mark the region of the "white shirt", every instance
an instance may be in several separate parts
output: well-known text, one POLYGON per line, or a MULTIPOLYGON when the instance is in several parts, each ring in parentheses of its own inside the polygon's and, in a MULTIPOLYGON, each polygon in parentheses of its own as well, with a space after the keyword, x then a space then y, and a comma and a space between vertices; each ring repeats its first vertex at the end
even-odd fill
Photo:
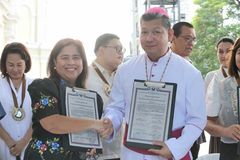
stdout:
MULTIPOLYGON (((105 106, 108 104, 108 100, 109 98, 106 94, 104 90, 104 86, 105 84, 101 78, 100 77, 95 70, 91 64, 88 68, 88 78, 86 82, 86 86, 89 90, 93 90, 97 92, 102 98, 105 106)), ((94 61, 93 63, 96 65, 111 87, 112 85, 115 73, 114 71, 111 75, 110 73, 101 66, 101 65, 94 61)))
POLYGON ((205 77, 204 82, 205 80, 205 91, 207 91, 207 89, 210 83, 213 78, 215 73, 217 70, 213 70, 213 71, 208 72, 205 77))
POLYGON ((218 69, 214 74, 214 75, 208 86, 206 93, 206 104, 207 116, 212 117, 217 117, 219 113, 221 104, 220 103, 220 83, 224 78, 223 74, 221 70, 222 69, 218 69))
MULTIPOLYGON (((104 90, 104 86, 105 84, 101 78, 99 76, 91 64, 89 67, 89 73, 88 78, 86 84, 87 89, 96 91, 102 97, 104 104, 103 106, 105 107, 108 102, 109 97, 106 94, 104 90)), ((106 159, 120 158, 121 143, 122 139, 122 135, 123 134, 119 133, 116 138, 115 137, 111 144, 105 141, 102 141, 103 147, 103 158, 106 159)), ((110 75, 108 71, 104 69, 101 65, 96 62, 93 62, 98 68, 105 78, 111 87, 112 85, 115 73, 115 72, 110 75)))
MULTIPOLYGON (((184 59, 174 53, 171 53, 172 55, 163 78, 163 82, 168 82, 177 83, 177 89, 173 125, 173 130, 175 130, 184 127, 180 138, 171 138, 166 141, 165 142, 173 155, 175 159, 181 159, 190 149, 193 144, 201 134, 206 124, 206 116, 204 98, 204 83, 200 72, 192 65, 184 59)), ((133 83, 135 79, 146 80, 145 61, 146 54, 141 54, 134 58, 133 58, 121 65, 117 71, 110 96, 110 101, 104 113, 104 117, 111 119, 113 124, 115 134, 121 125, 123 119, 125 116, 127 124, 128 123, 133 83)), ((170 55, 171 51, 157 61, 159 62, 151 62, 147 57, 147 63, 148 73, 151 81, 159 81, 170 55)), ((144 158, 148 160, 161 160, 166 158, 158 156, 152 156, 140 154, 128 149, 123 145, 122 158, 124 160, 128 160, 130 159, 139 160, 144 158)))
MULTIPOLYGON (((225 78, 222 72, 222 68, 221 67, 217 70, 214 70, 207 73, 205 77, 205 89, 207 92, 207 89, 215 74, 215 73, 219 74, 218 75, 217 74, 218 78, 222 79, 225 78)), ((223 68, 226 74, 228 75, 227 68, 223 68)))
MULTIPOLYGON (((23 138, 30 126, 32 121, 32 114, 31 99, 29 94, 27 90, 28 85, 33 81, 25 76, 26 80, 26 93, 23 105, 23 108, 25 112, 25 117, 22 121, 17 121, 12 118, 12 112, 14 104, 12 96, 12 93, 8 82, 6 78, 0 78, 0 100, 6 113, 6 115, 0 122, 1 125, 15 141, 17 141, 23 138)), ((16 157, 15 157, 10 154, 8 146, 6 145, 4 141, 0 138, 0 159, 3 160, 16 160, 16 157)), ((17 98, 18 104, 19 105, 21 104, 22 98, 22 83, 21 85, 18 91, 18 93, 15 89, 11 80, 10 78, 11 89, 12 88, 17 98)), ((22 159, 23 158, 24 152, 24 150, 21 154, 22 159)))

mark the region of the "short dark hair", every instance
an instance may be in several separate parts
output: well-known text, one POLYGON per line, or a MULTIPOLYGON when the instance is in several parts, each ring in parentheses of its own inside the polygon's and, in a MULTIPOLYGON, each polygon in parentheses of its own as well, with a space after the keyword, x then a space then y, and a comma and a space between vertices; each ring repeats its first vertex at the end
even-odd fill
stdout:
POLYGON ((76 87, 85 88, 85 85, 87 77, 88 71, 88 67, 87 60, 84 48, 82 43, 80 40, 76 40, 68 38, 64 39, 63 39, 57 42, 51 52, 48 62, 47 68, 47 72, 49 76, 49 78, 54 79, 58 79, 59 81, 61 77, 60 76, 55 69, 54 70, 56 60, 58 56, 64 47, 71 45, 74 45, 77 49, 80 54, 82 61, 83 65, 83 69, 81 73, 78 77, 76 81, 76 87))
POLYGON ((142 22, 143 21, 149 21, 158 19, 161 20, 162 24, 164 27, 164 28, 169 29, 171 27, 171 23, 170 22, 169 17, 165 16, 166 15, 162 15, 158 13, 145 12, 147 13, 144 13, 141 17, 140 21, 142 22))
POLYGON ((101 35, 96 39, 94 51, 96 53, 98 49, 102 46, 103 46, 107 45, 110 41, 114 39, 118 39, 118 40, 120 39, 117 35, 109 33, 104 33, 106 34, 101 35))
POLYGON ((224 37, 220 38, 220 39, 216 44, 216 49, 217 49, 220 43, 224 42, 228 42, 232 44, 233 46, 234 44, 234 40, 232 38, 228 37, 224 37))
POLYGON ((175 24, 174 23, 172 30, 173 28, 174 34, 175 38, 176 37, 180 36, 182 27, 184 26, 190 28, 194 28, 192 24, 187 22, 179 22, 175 24))
POLYGON ((6 63, 7 56, 10 54, 19 54, 21 58, 21 59, 25 61, 25 65, 26 67, 24 73, 26 73, 31 69, 32 61, 31 63, 31 58, 28 50, 25 45, 21 44, 23 43, 16 42, 12 42, 12 43, 7 44, 4 48, 2 52, 0 64, 1 66, 1 70, 2 74, 4 77, 8 76, 7 72, 6 63))
POLYGON ((229 65, 228 70, 229 75, 233 77, 239 78, 238 72, 239 70, 236 64, 236 55, 237 51, 240 47, 240 38, 238 38, 234 44, 232 51, 232 52, 229 65))

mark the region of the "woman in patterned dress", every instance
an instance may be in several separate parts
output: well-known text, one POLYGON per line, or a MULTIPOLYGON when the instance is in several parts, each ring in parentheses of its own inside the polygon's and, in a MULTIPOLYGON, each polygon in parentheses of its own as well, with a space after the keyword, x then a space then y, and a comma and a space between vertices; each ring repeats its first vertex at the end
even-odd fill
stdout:
MULTIPOLYGON (((85 52, 82 44, 79 40, 69 39, 61 39, 55 46, 51 52, 47 69, 49 77, 48 78, 35 80, 28 88, 32 100, 33 118, 33 130, 32 139, 25 152, 24 160, 81 160, 86 159, 86 152, 81 150, 74 150, 64 145, 65 141, 65 137, 68 133, 72 133, 84 131, 91 129, 97 130, 101 128, 102 124, 101 120, 71 118, 64 115, 63 107, 65 104, 65 96, 66 86, 74 87, 85 88, 85 82, 87 75, 87 62, 85 52)), ((100 115, 102 111, 102 106, 98 105, 100 115)))

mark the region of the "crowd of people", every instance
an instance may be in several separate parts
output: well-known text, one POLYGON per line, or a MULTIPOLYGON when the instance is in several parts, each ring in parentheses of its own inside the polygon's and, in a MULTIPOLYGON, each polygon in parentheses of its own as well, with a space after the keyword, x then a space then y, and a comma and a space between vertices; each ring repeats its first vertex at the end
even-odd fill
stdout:
MULTIPOLYGON (((171 21, 165 9, 159 7, 155 7, 147 10, 140 18, 140 42, 144 52, 131 58, 123 63, 125 50, 118 35, 110 33, 101 34, 96 40, 94 50, 96 58, 92 63, 88 64, 83 44, 80 40, 68 38, 59 40, 52 49, 48 59, 47 70, 48 77, 32 79, 27 76, 32 64, 30 53, 24 44, 17 42, 8 43, 2 51, 0 65, 1 72, 0 87, 0 160, 88 160, 93 159, 116 160, 194 160, 198 158, 200 144, 206 142, 204 131, 208 132, 211 136, 209 148, 209 153, 220 153, 220 160, 240 160, 240 124, 239 101, 240 87, 240 37, 236 40, 229 37, 223 37, 216 42, 216 51, 220 65, 219 69, 208 73, 204 80, 202 74, 192 63, 189 57, 196 43, 197 36, 193 25, 187 22, 178 22, 171 27, 171 21), (167 140, 152 139, 150 147, 146 148, 135 145, 130 146, 127 141, 131 118, 134 84, 136 80, 147 82, 176 84, 176 93, 173 97, 174 112, 172 113, 171 130, 167 140), (90 91, 96 95, 96 110, 99 118, 77 117, 68 116, 65 111, 68 100, 66 93, 67 88, 79 88, 90 91), (85 147, 67 145, 72 134, 79 133, 85 133, 91 131, 98 134, 103 148, 99 150, 94 147, 85 147)), ((149 110, 145 109, 146 116, 149 110)), ((90 140, 92 134, 88 134, 90 140)))

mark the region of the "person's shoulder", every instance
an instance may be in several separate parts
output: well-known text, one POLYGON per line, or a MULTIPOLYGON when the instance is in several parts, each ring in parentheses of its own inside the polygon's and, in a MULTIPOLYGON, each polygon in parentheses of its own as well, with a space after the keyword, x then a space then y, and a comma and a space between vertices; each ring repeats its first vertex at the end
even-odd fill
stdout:
POLYGON ((26 82, 27 85, 31 84, 34 80, 35 79, 27 76, 25 76, 26 82))
POLYGON ((123 66, 132 66, 134 64, 138 63, 144 56, 144 54, 139 54, 137 55, 133 55, 129 56, 127 60, 126 60, 120 65, 123 66))
POLYGON ((206 75, 206 77, 210 77, 214 75, 218 70, 211 70, 213 71, 209 71, 206 75))
POLYGON ((213 70, 211 71, 210 71, 206 74, 205 79, 208 79, 206 80, 211 79, 213 78, 215 74, 218 70, 213 70))
POLYGON ((31 85, 47 85, 51 83, 54 83, 54 81, 48 78, 42 78, 44 79, 41 78, 37 78, 33 80, 31 85))
POLYGON ((1 73, 0 77, 0 81, 5 81, 6 80, 6 76, 5 78, 1 73))
POLYGON ((172 56, 175 64, 179 67, 180 67, 185 70, 190 72, 191 71, 200 72, 188 59, 184 58, 177 54, 173 52, 172 51, 172 56))
POLYGON ((176 53, 175 52, 171 52, 172 56, 172 59, 177 63, 182 63, 184 65, 191 65, 193 64, 189 61, 191 60, 185 59, 187 58, 182 57, 176 53))
POLYGON ((126 74, 128 74, 132 72, 137 68, 135 67, 138 67, 140 62, 143 60, 141 60, 144 56, 144 54, 140 54, 138 55, 134 55, 126 61, 125 61, 121 64, 118 66, 117 73, 121 73, 119 72, 126 74))
POLYGON ((28 91, 33 92, 47 92, 56 96, 58 93, 58 88, 55 81, 51 79, 47 78, 42 79, 40 78, 33 80, 33 81, 30 85, 29 84, 28 91))

